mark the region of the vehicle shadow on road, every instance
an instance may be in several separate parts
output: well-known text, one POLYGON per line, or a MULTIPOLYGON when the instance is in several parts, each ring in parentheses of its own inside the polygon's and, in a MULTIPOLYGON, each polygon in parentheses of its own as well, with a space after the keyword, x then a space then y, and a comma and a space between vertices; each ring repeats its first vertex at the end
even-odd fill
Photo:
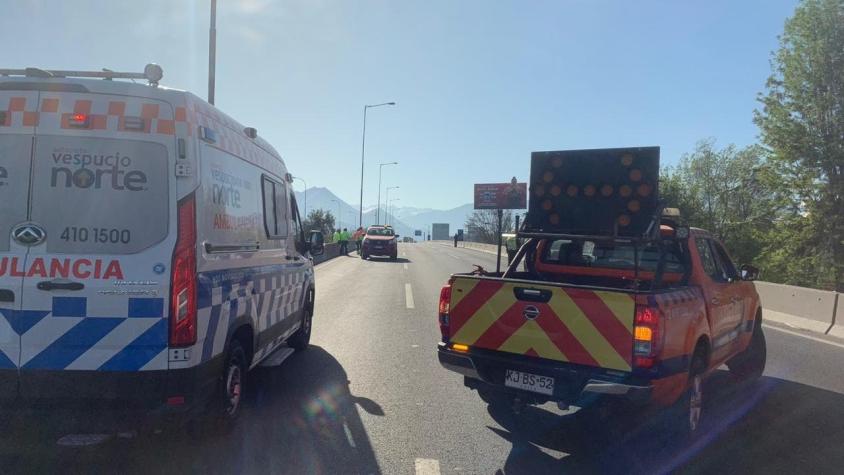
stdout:
POLYGON ((403 257, 399 257, 394 260, 389 259, 391 258, 383 257, 371 257, 368 259, 372 262, 379 262, 392 264, 411 263, 412 261, 408 259, 403 257))
POLYGON ((562 416, 540 407, 527 408, 519 417, 506 410, 489 410, 492 416, 503 428, 488 428, 511 443, 512 447, 501 473, 509 475, 523 473, 762 473, 838 473, 844 464, 844 453, 840 449, 844 444, 844 394, 767 376, 751 384, 735 384, 727 371, 717 371, 706 383, 705 419, 699 436, 693 442, 678 436, 671 429, 677 421, 667 420, 667 412, 651 412, 645 419, 616 431, 609 430, 607 422, 602 424, 572 415, 562 416))
POLYGON ((365 397, 351 394, 346 372, 337 360, 322 348, 311 346, 307 351, 295 354, 278 367, 257 369, 251 373, 241 418, 232 433, 218 436, 193 436, 182 430, 172 429, 161 434, 150 434, 127 440, 117 439, 95 447, 67 449, 45 442, 43 448, 0 457, 3 473, 17 472, 108 473, 276 473, 285 474, 336 473, 381 473, 358 410, 377 416, 383 416, 384 412, 380 405, 365 397))

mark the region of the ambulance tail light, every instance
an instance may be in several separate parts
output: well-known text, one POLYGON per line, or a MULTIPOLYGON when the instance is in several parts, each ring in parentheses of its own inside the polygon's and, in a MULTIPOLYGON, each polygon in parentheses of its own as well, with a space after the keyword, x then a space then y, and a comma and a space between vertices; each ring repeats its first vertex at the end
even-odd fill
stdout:
POLYGON ((177 240, 173 256, 172 264, 170 326, 169 347, 185 347, 193 345, 197 339, 197 306, 196 255, 196 207, 195 198, 192 194, 178 202, 178 225, 177 240))
POLYGON ((439 303, 439 324, 443 342, 449 341, 450 335, 450 316, 449 316, 452 287, 451 282, 450 282, 441 288, 439 303))
POLYGON ((641 302, 637 302, 634 320, 634 363, 636 367, 648 368, 652 367, 655 363, 656 358, 661 350, 664 336, 664 319, 661 311, 657 305, 650 299, 644 298, 641 302))

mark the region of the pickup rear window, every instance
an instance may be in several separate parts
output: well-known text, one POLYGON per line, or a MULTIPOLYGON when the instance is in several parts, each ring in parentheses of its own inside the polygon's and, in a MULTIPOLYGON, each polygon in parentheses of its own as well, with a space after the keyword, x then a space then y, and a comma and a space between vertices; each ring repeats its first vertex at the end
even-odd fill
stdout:
MULTIPOLYGON (((631 270, 636 269, 636 251, 633 244, 627 243, 597 242, 586 240, 577 240, 559 239, 548 242, 540 258, 542 263, 579 267, 586 267, 631 270)), ((672 273, 684 273, 685 269, 679 246, 676 241, 666 239, 664 243, 667 251, 665 257, 665 272, 672 273)), ((656 270, 659 259, 659 248, 655 245, 641 246, 638 250, 639 270, 652 272, 656 270)))

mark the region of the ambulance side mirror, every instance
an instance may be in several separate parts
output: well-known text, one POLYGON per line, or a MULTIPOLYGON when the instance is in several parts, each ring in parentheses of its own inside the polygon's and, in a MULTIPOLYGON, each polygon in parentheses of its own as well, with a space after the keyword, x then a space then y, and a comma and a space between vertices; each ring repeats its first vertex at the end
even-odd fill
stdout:
POLYGON ((322 255, 324 252, 324 237, 321 231, 316 230, 312 230, 309 236, 308 247, 311 255, 322 255))

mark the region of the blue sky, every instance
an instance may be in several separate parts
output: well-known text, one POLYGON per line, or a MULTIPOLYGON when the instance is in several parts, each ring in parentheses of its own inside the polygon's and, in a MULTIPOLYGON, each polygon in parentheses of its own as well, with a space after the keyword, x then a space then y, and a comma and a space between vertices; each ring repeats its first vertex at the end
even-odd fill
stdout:
MULTIPOLYGON (((702 138, 715 137, 720 145, 754 143, 758 132, 751 119, 757 96, 770 72, 769 60, 786 18, 791 15, 797 1, 777 0, 683 2, 667 1, 446 1, 218 0, 217 106, 246 125, 253 126, 283 154, 290 170, 313 186, 326 186, 351 204, 358 204, 362 105, 391 101, 399 105, 370 110, 367 125, 367 162, 364 203, 376 202, 378 162, 399 161, 401 165, 384 168, 384 186, 401 186, 394 194, 403 206, 450 208, 472 201, 472 183, 528 179, 530 151, 660 144, 663 164, 673 164, 702 138)), ((164 85, 207 95, 208 0, 82 1, 7 1, 0 16, 0 66, 141 71, 146 62, 156 61, 164 67, 164 85)))

